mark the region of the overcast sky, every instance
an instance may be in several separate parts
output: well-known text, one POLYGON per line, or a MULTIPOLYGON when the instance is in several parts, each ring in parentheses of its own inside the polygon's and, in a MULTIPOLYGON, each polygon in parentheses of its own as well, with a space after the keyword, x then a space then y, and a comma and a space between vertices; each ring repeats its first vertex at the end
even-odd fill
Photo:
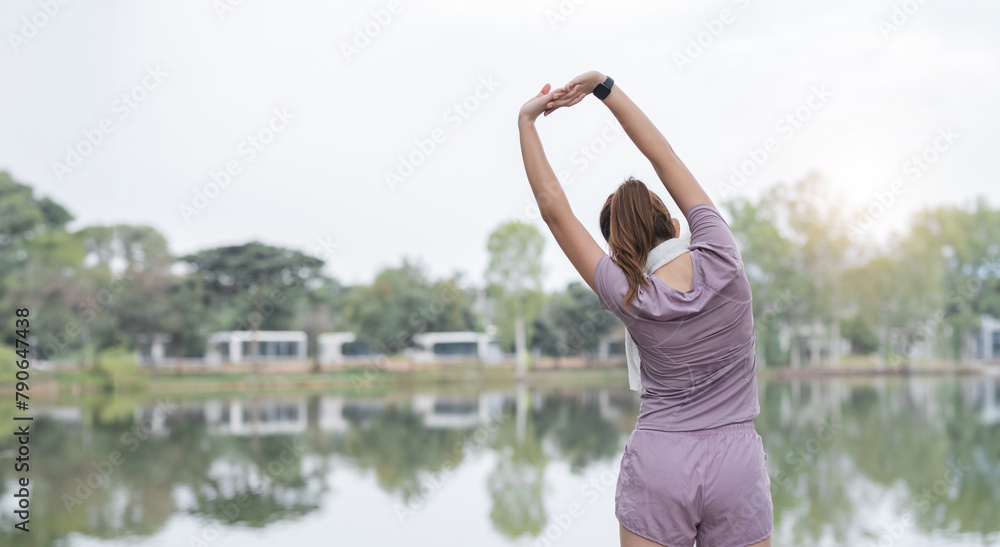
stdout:
MULTIPOLYGON (((546 289, 560 288, 578 276, 530 208, 531 196, 519 155, 515 118, 520 105, 548 82, 558 85, 591 68, 609 74, 651 117, 716 201, 735 193, 752 196, 778 181, 794 181, 815 169, 855 211, 875 211, 867 236, 877 237, 901 226, 915 209, 945 203, 968 203, 979 194, 1000 205, 995 167, 1000 89, 1000 4, 990 1, 849 0, 810 2, 744 0, 626 2, 513 0, 508 2, 233 0, 171 2, 19 0, 0 3, 0 168, 68 207, 76 218, 71 227, 116 223, 150 224, 166 235, 175 254, 254 240, 299 249, 328 259, 328 273, 347 283, 369 283, 379 269, 400 264, 403 255, 421 260, 434 278, 462 271, 469 282, 480 283, 487 261, 486 242, 489 231, 510 218, 534 222, 546 233, 546 289), (233 169, 226 187, 213 194, 211 174, 233 169), (892 191, 897 190, 888 209, 874 206, 878 192, 892 191), (742 165, 753 173, 744 181, 722 187, 742 165), (401 168, 400 157, 412 157, 421 165, 401 168), (934 161, 914 163, 914 154, 934 161)), ((600 242, 596 216, 606 196, 628 175, 640 177, 667 197, 648 164, 626 139, 601 102, 591 98, 542 120, 537 124, 554 169, 567 174, 566 187, 573 209, 600 242)))

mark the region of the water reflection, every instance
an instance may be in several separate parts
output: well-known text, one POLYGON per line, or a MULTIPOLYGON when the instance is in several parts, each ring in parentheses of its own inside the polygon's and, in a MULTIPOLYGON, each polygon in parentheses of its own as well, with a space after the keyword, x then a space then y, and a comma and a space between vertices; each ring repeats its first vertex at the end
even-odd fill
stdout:
MULTIPOLYGON (((254 529, 273 534, 273 523, 299 521, 341 497, 355 494, 331 488, 332 474, 374 475, 374 486, 394 500, 395 526, 405 526, 409 517, 433 510, 434 495, 453 482, 472 457, 487 456, 490 467, 485 482, 458 485, 466 497, 488 500, 490 531, 502 542, 532 544, 553 526, 551 491, 546 482, 556 464, 581 477, 596 466, 615 467, 638 412, 638 399, 631 391, 604 389, 552 390, 513 388, 507 391, 395 393, 369 399, 342 395, 270 396, 204 400, 172 399, 168 405, 101 397, 77 406, 54 406, 37 410, 32 437, 32 533, 12 532, 10 510, 1 515, 1 545, 73 545, 82 537, 137 540, 164 535, 167 521, 181 514, 198 520, 204 529, 254 529)), ((978 378, 958 380, 911 380, 819 381, 761 384, 761 413, 756 424, 765 440, 775 511, 776 542, 798 545, 876 544, 881 536, 906 545, 990 544, 1000 537, 1000 380, 978 378)), ((0 447, 7 462, 0 467, 3 503, 13 498, 12 438, 4 438, 0 447)), ((316 537, 327 540, 338 531, 316 529, 316 537)), ((613 514, 600 524, 614 526, 613 514)))

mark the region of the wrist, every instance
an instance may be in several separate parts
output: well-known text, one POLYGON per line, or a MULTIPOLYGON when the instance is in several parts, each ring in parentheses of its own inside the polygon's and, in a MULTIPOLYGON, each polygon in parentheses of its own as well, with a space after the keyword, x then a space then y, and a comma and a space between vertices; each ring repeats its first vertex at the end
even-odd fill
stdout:
POLYGON ((610 95, 614 85, 614 80, 607 75, 600 83, 596 84, 592 92, 597 98, 603 101, 610 95))

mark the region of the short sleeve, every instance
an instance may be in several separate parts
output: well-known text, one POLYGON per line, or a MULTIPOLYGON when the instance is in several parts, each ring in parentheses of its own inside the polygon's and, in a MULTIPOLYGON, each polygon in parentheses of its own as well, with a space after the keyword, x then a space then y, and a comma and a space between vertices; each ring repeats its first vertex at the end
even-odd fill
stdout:
POLYGON ((687 218, 691 233, 691 245, 704 248, 738 264, 743 264, 737 243, 731 229, 714 206, 706 203, 701 203, 688 210, 687 218))
POLYGON ((610 255, 606 254, 598 261, 594 275, 594 286, 602 309, 609 311, 619 316, 623 313, 623 300, 628 288, 628 282, 623 270, 611 260, 610 255))

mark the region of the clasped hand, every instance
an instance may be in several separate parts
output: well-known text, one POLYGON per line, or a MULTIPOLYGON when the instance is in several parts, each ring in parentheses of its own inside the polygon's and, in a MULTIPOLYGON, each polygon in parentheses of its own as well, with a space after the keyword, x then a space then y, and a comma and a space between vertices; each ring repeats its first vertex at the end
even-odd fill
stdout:
POLYGON ((559 108, 572 106, 576 104, 593 91, 596 86, 605 80, 605 76, 597 71, 590 71, 574 78, 568 83, 560 88, 552 89, 550 84, 546 84, 536 96, 528 100, 521 108, 519 114, 519 120, 533 121, 540 115, 547 116, 559 108))

